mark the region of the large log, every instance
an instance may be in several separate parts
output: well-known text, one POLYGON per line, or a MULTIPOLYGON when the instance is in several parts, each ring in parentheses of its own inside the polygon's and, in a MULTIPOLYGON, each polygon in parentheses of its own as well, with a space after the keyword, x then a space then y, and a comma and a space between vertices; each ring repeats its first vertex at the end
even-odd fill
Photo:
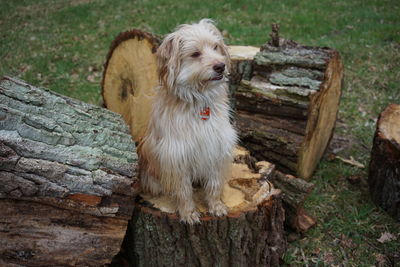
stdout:
POLYGON ((152 98, 155 94, 155 90, 158 84, 158 79, 156 57, 155 53, 159 44, 159 40, 152 34, 138 30, 130 30, 119 34, 112 43, 105 62, 102 83, 102 94, 105 107, 122 115, 125 121, 130 128, 133 138, 137 142, 142 138, 146 129, 151 110, 152 98))
POLYGON ((303 46, 291 41, 279 39, 280 46, 276 47, 268 43, 257 52, 253 49, 251 53, 243 53, 240 48, 233 50, 234 69, 231 71, 234 75, 232 81, 234 85, 236 104, 236 121, 243 145, 251 151, 254 156, 260 160, 264 159, 276 164, 278 169, 284 172, 293 174, 301 178, 307 179, 313 174, 314 170, 325 150, 332 135, 336 119, 341 91, 341 84, 343 73, 343 68, 339 53, 333 49, 303 46))
POLYGON ((225 186, 223 201, 229 208, 229 214, 224 217, 211 217, 207 213, 201 190, 196 190, 194 198, 198 209, 202 215, 200 224, 190 226, 179 221, 173 201, 166 196, 156 197, 144 195, 136 202, 134 211, 123 246, 123 254, 119 256, 124 258, 131 264, 135 266, 278 266, 286 245, 283 228, 284 214, 282 207, 280 190, 275 189, 268 180, 274 172, 274 165, 266 163, 260 173, 253 172, 250 167, 239 158, 233 166, 232 176, 225 186))
POLYGON ((0 81, 0 266, 21 266, 101 266, 111 262, 114 255, 118 253, 133 209, 133 200, 135 193, 137 155, 128 129, 120 116, 105 109, 74 100, 43 89, 36 88, 16 79, 5 77, 0 81))
POLYGON ((369 175, 368 179, 371 198, 375 203, 386 211, 398 221, 400 222, 400 105, 390 104, 380 115, 377 124, 371 154, 371 158, 369 168, 369 175))

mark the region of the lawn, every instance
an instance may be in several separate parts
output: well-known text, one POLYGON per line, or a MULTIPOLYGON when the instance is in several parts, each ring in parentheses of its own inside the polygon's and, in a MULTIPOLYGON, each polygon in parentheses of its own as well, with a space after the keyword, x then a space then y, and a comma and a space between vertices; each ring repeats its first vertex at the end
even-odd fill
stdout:
MULTIPOLYGON (((172 31, 176 25, 198 20, 205 17, 213 18, 224 33, 228 44, 252 45, 260 46, 267 40, 271 22, 278 22, 281 27, 281 35, 307 45, 331 47, 340 51, 345 67, 345 76, 339 115, 335 136, 341 136, 343 150, 338 154, 347 158, 351 157, 368 166, 373 134, 378 114, 390 103, 400 103, 400 2, 396 0, 319 1, 315 0, 298 1, 293 0, 279 1, 268 0, 236 1, 202 1, 192 0, 184 1, 148 0, 140 1, 118 0, 114 1, 66 0, 0 0, 0 75, 10 75, 19 77, 34 85, 49 88, 62 94, 95 104, 101 104, 100 83, 103 66, 110 43, 120 31, 137 28, 162 35, 172 31)), ((367 168, 362 169, 334 160, 323 159, 312 180, 317 186, 306 203, 306 207, 310 214, 318 219, 316 227, 302 235, 291 234, 289 246, 284 258, 287 266, 400 266, 400 225, 373 204, 368 195, 367 168), (393 234, 394 240, 383 242, 377 240, 385 233, 393 234), (358 184, 352 185, 346 179, 356 175, 362 179, 358 184)))

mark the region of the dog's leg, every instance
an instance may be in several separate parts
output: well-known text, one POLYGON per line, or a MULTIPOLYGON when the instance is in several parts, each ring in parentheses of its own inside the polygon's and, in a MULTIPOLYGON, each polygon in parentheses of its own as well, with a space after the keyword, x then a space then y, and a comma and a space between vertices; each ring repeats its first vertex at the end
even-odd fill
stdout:
POLYGON ((200 223, 200 212, 196 211, 196 207, 193 198, 193 189, 190 180, 187 178, 182 180, 181 179, 181 183, 176 185, 177 188, 173 191, 175 199, 176 199, 177 209, 181 219, 181 221, 189 224, 200 223))
POLYGON ((211 215, 218 216, 223 216, 227 214, 228 210, 225 204, 221 201, 222 196, 223 188, 225 180, 223 176, 222 176, 218 173, 213 177, 209 177, 209 179, 205 184, 205 188, 206 200, 208 204, 209 212, 211 215))
POLYGON ((140 181, 142 190, 147 193, 149 193, 154 196, 155 196, 159 195, 162 191, 162 189, 159 180, 145 172, 146 171, 142 171, 140 177, 140 181))

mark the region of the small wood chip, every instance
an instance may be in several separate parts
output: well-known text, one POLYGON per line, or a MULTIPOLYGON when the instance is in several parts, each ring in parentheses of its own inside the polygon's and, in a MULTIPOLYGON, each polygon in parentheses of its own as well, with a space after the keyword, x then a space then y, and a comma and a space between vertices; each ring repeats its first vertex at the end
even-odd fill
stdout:
POLYGON ((365 168, 365 165, 357 161, 351 156, 350 155, 350 159, 346 159, 339 156, 336 156, 336 158, 347 164, 363 169, 365 168))

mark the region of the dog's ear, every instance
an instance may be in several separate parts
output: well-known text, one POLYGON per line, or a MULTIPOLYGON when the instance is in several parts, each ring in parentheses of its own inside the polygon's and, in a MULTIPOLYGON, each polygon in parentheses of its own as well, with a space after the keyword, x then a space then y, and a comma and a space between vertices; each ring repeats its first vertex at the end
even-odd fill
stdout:
POLYGON ((221 40, 220 43, 221 50, 223 55, 225 56, 226 60, 226 66, 229 72, 230 70, 231 64, 231 60, 228 47, 224 42, 225 41, 221 40))
POLYGON ((166 87, 170 89, 175 87, 175 83, 176 77, 179 72, 180 68, 180 49, 181 39, 179 35, 175 33, 167 35, 160 46, 157 51, 157 56, 159 77, 161 84, 166 87))
POLYGON ((222 53, 226 58, 226 64, 229 71, 231 64, 230 55, 228 49, 223 40, 223 36, 222 34, 215 25, 215 23, 213 20, 209 19, 203 19, 198 23, 203 25, 207 28, 214 34, 218 37, 220 46, 222 51, 222 53))

